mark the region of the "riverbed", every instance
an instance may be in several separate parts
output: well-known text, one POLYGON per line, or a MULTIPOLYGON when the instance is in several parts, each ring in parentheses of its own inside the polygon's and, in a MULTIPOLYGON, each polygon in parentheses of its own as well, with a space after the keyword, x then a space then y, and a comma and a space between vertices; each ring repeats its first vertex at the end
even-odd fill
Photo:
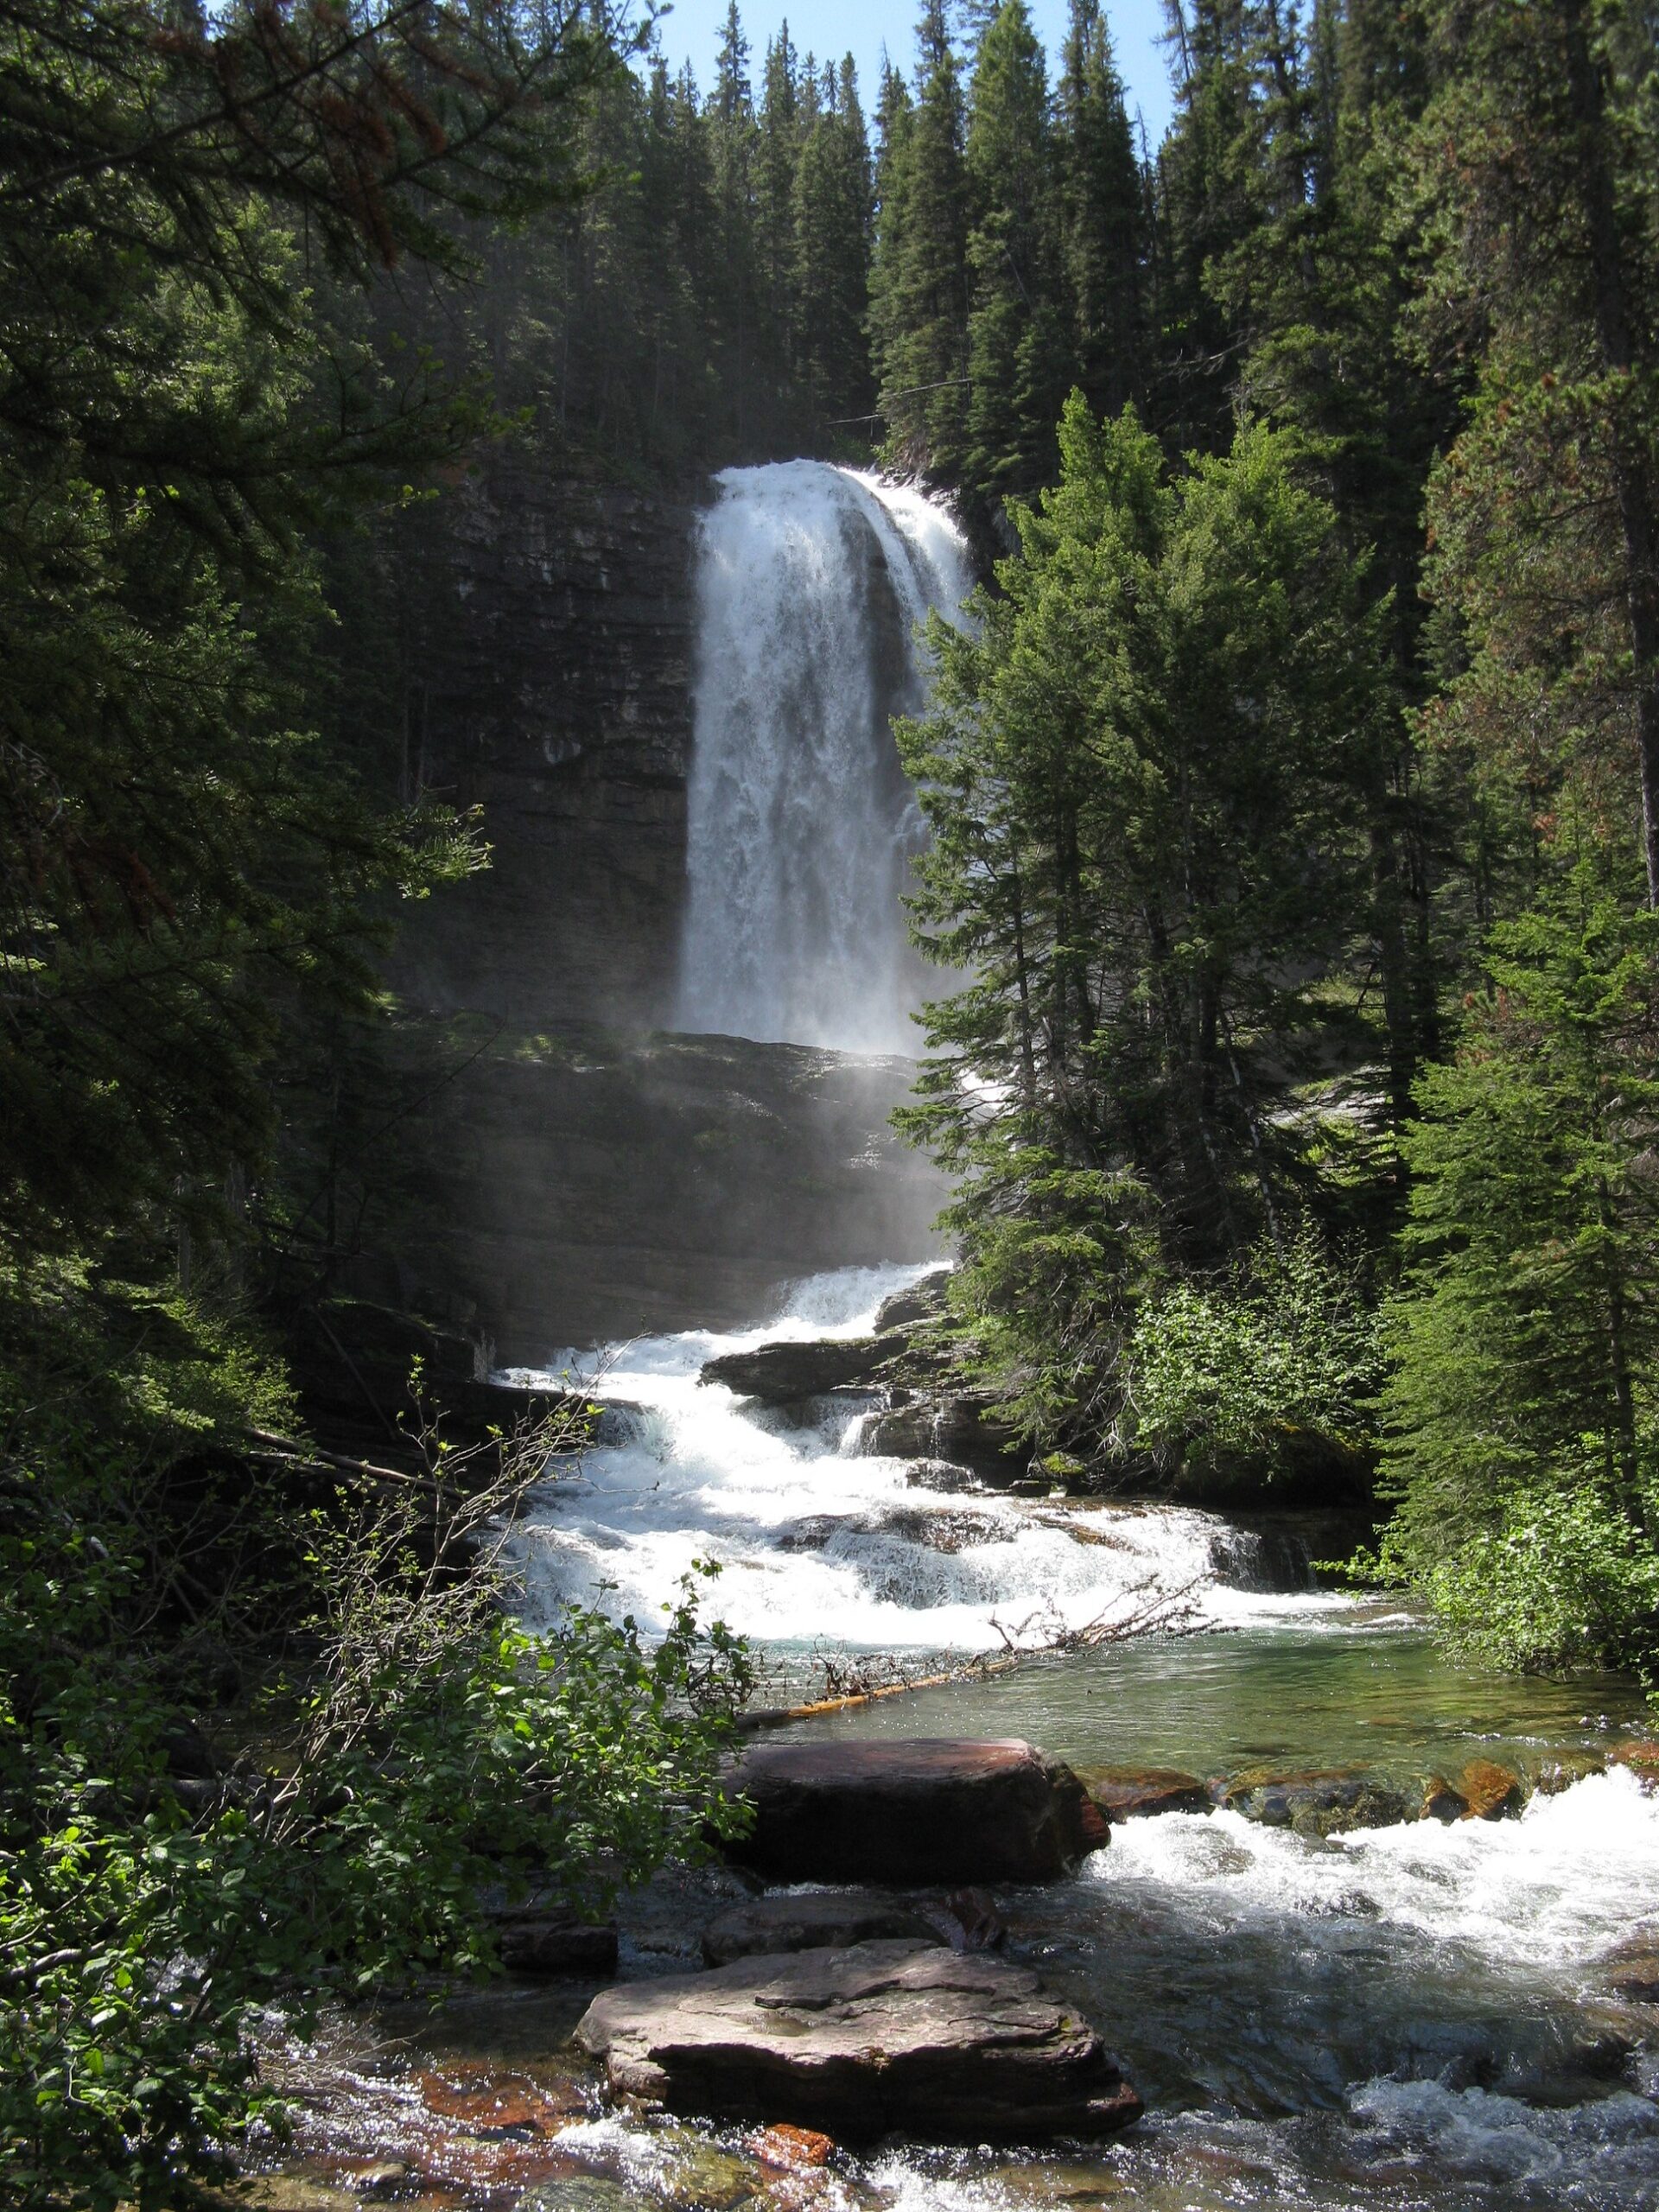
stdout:
MULTIPOLYGON (((760 2212, 1001 2212, 1093 2202, 1135 2209, 1659 2207, 1659 2071, 1643 1987, 1659 1983, 1659 1805, 1609 1753, 1647 1726, 1639 1688, 1615 1678, 1544 1683, 1455 1669, 1395 1602, 1274 1588, 1215 1517, 1187 1510, 918 1492, 899 1464, 859 1454, 856 1404, 841 1401, 808 1427, 761 1416, 696 1378, 707 1357, 779 1335, 857 1334, 903 1271, 861 1270, 815 1281, 752 1332, 657 1339, 567 1368, 620 1410, 578 1476, 551 1486, 522 1533, 531 1618, 574 1594, 649 1618, 695 1557, 720 1561, 714 1603, 799 1686, 827 1651, 909 1651, 918 1665, 994 1649, 1008 1624, 1039 1614, 1071 1624, 1144 1605, 1149 1588, 1185 1592, 1193 1633, 1139 1639, 794 1723, 789 1734, 1025 1736, 1079 1768, 1174 1767, 1205 1777, 1262 1770, 1363 1770, 1410 1790, 1478 1757, 1509 1764, 1534 1790, 1518 1819, 1402 1823, 1325 1838, 1256 1825, 1225 1809, 1126 1821, 1069 1882, 998 1893, 1011 1955, 1034 1964, 1096 2022, 1147 2099, 1148 2118, 1110 2145, 1026 2152, 901 2143, 817 2164, 775 2139, 609 2113, 567 2038, 592 1989, 509 1987, 461 2002, 360 2018, 282 2057, 302 2119, 289 2185, 375 2184, 423 2212, 654 2212, 677 2206, 760 2212)), ((690 1970, 701 1928, 736 1890, 720 1872, 658 1883, 623 1915, 623 1974, 690 1970)))

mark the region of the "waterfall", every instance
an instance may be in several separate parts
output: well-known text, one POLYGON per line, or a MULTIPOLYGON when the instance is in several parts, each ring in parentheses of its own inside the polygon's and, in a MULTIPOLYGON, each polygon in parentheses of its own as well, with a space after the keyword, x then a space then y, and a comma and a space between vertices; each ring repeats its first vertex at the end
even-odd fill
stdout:
POLYGON ((688 897, 677 1022, 680 1028, 874 1052, 912 1052, 917 1039, 908 1016, 922 997, 923 970, 906 939, 900 896, 923 831, 918 810, 898 761, 889 719, 925 703, 925 668, 914 631, 930 610, 956 611, 971 582, 963 538, 948 516, 919 493, 826 463, 795 461, 724 472, 700 533, 694 749, 689 796, 688 897))

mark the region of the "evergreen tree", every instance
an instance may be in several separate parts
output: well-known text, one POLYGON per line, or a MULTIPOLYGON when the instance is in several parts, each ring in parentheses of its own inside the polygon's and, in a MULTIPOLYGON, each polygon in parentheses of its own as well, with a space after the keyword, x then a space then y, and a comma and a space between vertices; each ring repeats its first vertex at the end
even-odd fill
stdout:
POLYGON ((1154 418, 1177 444, 1212 445, 1224 437, 1231 419, 1229 397, 1241 356, 1240 339, 1211 281, 1211 270, 1249 237, 1255 213, 1252 188, 1255 146, 1255 25, 1249 0, 1167 0, 1177 79, 1176 118, 1157 159, 1157 296, 1159 363, 1154 418))
POLYGON ((906 79, 884 56, 882 81, 877 114, 877 139, 874 172, 874 216, 870 277, 868 327, 872 365, 879 387, 885 389, 888 360, 896 361, 906 339, 906 271, 908 237, 908 160, 913 108, 906 79))
POLYGON ((804 136, 795 183, 797 372, 812 441, 821 450, 829 427, 868 411, 873 398, 867 334, 873 203, 869 149, 850 55, 835 75, 826 68, 818 114, 804 136))
POLYGON ((721 383, 727 397, 727 427, 736 452, 745 453, 758 418, 754 385, 757 337, 761 314, 756 232, 754 173, 758 136, 749 73, 750 48, 741 25, 736 0, 729 0, 708 117, 718 224, 715 313, 720 334, 721 383))
POLYGON ((968 314, 968 196, 963 151, 965 123, 958 66, 942 0, 927 0, 919 29, 916 99, 897 143, 901 218, 896 257, 884 245, 880 309, 880 405, 887 424, 887 452, 898 464, 948 481, 958 481, 966 448, 968 314))
POLYGON ((1057 103, 1055 162, 1058 174, 1061 254, 1074 317, 1077 381, 1093 407, 1111 414, 1144 394, 1148 370, 1147 197, 1100 0, 1072 0, 1057 103))
POLYGON ((1051 1335, 1094 1391, 1116 1350, 1077 1365, 1077 1322, 1067 1301, 1123 1319, 1135 1283, 1091 1276, 1078 1255, 1098 1230, 1111 1266, 1152 1249, 1173 1266, 1206 1265, 1247 1247, 1307 1185, 1308 1165, 1285 1105, 1296 1065, 1338 1043, 1344 1020, 1320 985, 1342 966, 1363 890, 1363 796, 1376 744, 1379 622, 1328 506, 1296 486, 1287 442, 1262 429, 1242 433, 1231 453, 1177 478, 1132 413, 1099 425, 1075 394, 1061 425, 1061 481, 1036 510, 1013 509, 1021 551, 998 567, 999 595, 981 595, 969 635, 934 626, 939 673, 934 712, 899 736, 934 834, 916 907, 921 944, 976 980, 928 1009, 931 1058, 909 1125, 963 1181, 951 1218, 963 1243, 965 1293, 995 1328, 1051 1421, 1070 1389, 1041 1348, 1051 1335), (1039 1291, 1042 1255, 1054 1258, 1057 1278, 1039 1291))
POLYGON ((1426 1072, 1420 1091, 1422 1118, 1408 1143, 1414 1179, 1407 1239, 1408 1279, 1396 1310, 1398 1368, 1385 1402, 1392 1432, 1386 1471, 1400 1505, 1383 1548, 1386 1567, 1422 1587, 1454 1636, 1481 1656, 1512 1666, 1629 1662, 1651 1656, 1659 1586, 1659 1452, 1652 1382, 1659 1344, 1659 1189, 1654 1166, 1659 1128, 1659 925, 1608 894, 1585 867, 1557 900, 1494 933, 1491 987, 1471 1001, 1456 1058, 1426 1072))
POLYGON ((794 289, 796 273, 795 179, 801 144, 802 75, 785 20, 766 51, 754 161, 755 257, 760 276, 763 346, 775 407, 780 403, 792 369, 791 350, 795 329, 794 289))
POLYGON ((1509 10, 1448 0, 1433 17, 1440 81, 1416 137, 1419 190, 1436 257, 1422 323, 1436 348, 1459 343, 1478 352, 1481 379, 1470 424, 1437 471, 1429 507, 1434 550, 1430 582, 1440 607, 1461 626, 1467 669, 1454 680, 1441 722, 1486 760, 1512 764, 1531 785, 1537 814, 1565 783, 1598 811, 1626 804, 1639 830, 1650 903, 1659 903, 1659 177, 1651 17, 1633 3, 1592 10, 1578 0, 1509 10))
POLYGON ((1059 296, 1055 210, 1045 64, 1024 0, 1005 0, 980 42, 971 90, 964 161, 973 220, 967 249, 973 290, 967 333, 969 386, 963 468, 966 480, 982 495, 1033 492, 1052 476, 1054 427, 1070 378, 1067 321, 1059 296))

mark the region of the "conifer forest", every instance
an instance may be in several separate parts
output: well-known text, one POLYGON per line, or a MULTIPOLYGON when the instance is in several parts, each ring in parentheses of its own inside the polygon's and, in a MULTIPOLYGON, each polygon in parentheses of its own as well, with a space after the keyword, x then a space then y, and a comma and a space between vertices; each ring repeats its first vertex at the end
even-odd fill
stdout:
MULTIPOLYGON (((591 1935, 670 1880, 716 1882, 768 1833, 753 1742, 829 1705, 912 1738, 1049 1735, 1094 1791, 1109 1861, 1176 1885, 1144 1837, 1250 1819, 1326 1867, 1376 1764, 1345 1735, 1290 1758, 1290 1693, 1243 1683, 1249 1653, 1297 1651, 1351 1730, 1345 1623, 1492 1719, 1395 1774, 1357 1830, 1532 1837, 1535 1868, 1568 1818, 1658 1826, 1659 1236, 1659 11, 1650 0, 1165 0, 1173 121, 1155 144, 1132 118, 1105 0, 1075 0, 1052 52, 1021 0, 923 0, 876 81, 730 1, 712 77, 670 65, 671 16, 601 0, 0 0, 0 2201, 23 2212, 330 2211, 357 2189, 459 2211, 1026 2212, 1031 2168, 870 2164, 812 2103, 706 2107, 825 2152, 705 2133, 696 2176, 510 2164, 553 2120, 505 2120, 497 2168, 298 2166, 294 2060, 374 2007, 499 1984, 532 1910, 591 1935), (1234 1738, 1072 1747, 1066 1681, 1199 1678, 1214 1649, 1264 1712, 1234 1738), (850 1004, 892 1001, 903 1039, 805 1004, 832 950, 850 1004), (801 1498, 760 1508, 760 1435, 801 1498), (1143 1820, 1130 1767, 1192 1789, 1143 1820)), ((1095 2196, 1134 2205, 1637 2206, 1656 2201, 1649 1861, 1606 1858, 1648 1961, 1558 2032, 1543 2088, 1469 1994, 1487 2057, 1401 2026, 1404 1967, 1375 1966, 1374 2049, 1268 2021, 1254 2086, 1113 2030, 1154 2112, 1095 2196), (1425 2117, 1435 2098, 1510 2145, 1593 2111, 1603 2165, 1457 2164, 1425 2117), (1236 2134, 1242 2196, 1183 2179, 1179 2111, 1236 2134), (1294 2151, 1338 2107, 1375 2152, 1294 2151)), ((1084 1939, 1027 1934, 998 1890, 1021 1962, 1084 1939)))

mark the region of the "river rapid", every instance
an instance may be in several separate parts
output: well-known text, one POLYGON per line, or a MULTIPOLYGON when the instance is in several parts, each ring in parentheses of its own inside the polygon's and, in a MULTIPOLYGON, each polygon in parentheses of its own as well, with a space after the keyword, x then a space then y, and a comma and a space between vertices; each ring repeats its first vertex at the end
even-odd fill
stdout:
MULTIPOLYGON (((719 1562, 711 1605, 760 1645, 780 1684, 810 1688, 826 1654, 907 1653, 918 1666, 996 1648, 1011 1628, 1125 1618, 1158 1592, 1185 1593, 1198 1630, 1035 1661, 994 1678, 912 1694, 792 1726, 790 1732, 1027 1737, 1080 1768, 1171 1765, 1200 1774, 1354 1765, 1404 1783, 1492 1757, 1541 1784, 1518 1819, 1403 1824, 1319 1840, 1219 1811, 1127 1821, 1068 1883, 999 1894, 1013 1955, 1035 1964, 1094 2018, 1147 2098, 1149 2117, 1113 2144, 1026 2152, 906 2144, 782 2173, 751 2134, 609 2114, 563 2040, 589 1993, 508 1993, 479 2010, 391 2019, 302 2120, 302 2171, 345 2179, 372 2148, 405 2158, 404 2201, 455 2212, 645 2212, 676 2205, 758 2212, 1021 2212, 1021 2207, 1307 2208, 1659 2208, 1659 2058, 1651 2007, 1630 1994, 1644 1953, 1659 1961, 1659 1802, 1604 1754, 1644 1724, 1638 1689, 1617 1679, 1544 1685, 1452 1669, 1414 1620, 1387 1603, 1272 1587, 1259 1545, 1204 1512, 916 1490, 900 1462, 861 1455, 856 1400, 827 1402, 816 1427, 791 1427, 696 1380, 707 1358, 767 1340, 866 1332, 880 1299, 918 1270, 849 1270, 797 1286, 779 1314, 739 1335, 687 1334, 551 1362, 613 1408, 578 1474, 549 1486, 518 1534, 531 1621, 574 1596, 652 1620, 697 1559, 719 1562)), ((727 1877, 662 1885, 624 1917, 624 1974, 687 1970, 727 1877)))

